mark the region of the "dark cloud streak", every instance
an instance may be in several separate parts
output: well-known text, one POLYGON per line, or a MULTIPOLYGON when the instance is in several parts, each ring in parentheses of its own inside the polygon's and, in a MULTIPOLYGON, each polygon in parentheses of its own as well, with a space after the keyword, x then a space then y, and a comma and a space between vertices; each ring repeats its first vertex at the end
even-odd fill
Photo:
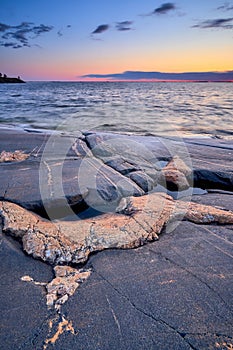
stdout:
POLYGON ((7 47, 11 47, 15 49, 21 48, 24 47, 31 47, 31 39, 33 39, 39 36, 52 30, 54 26, 43 25, 45 24, 35 25, 34 23, 30 22, 22 22, 21 24, 16 26, 12 26, 2 23, 0 23, 0 32, 2 33, 0 37, 0 46, 7 47))
POLYGON ((0 24, 0 32, 4 32, 8 29, 12 27, 11 26, 1 23, 0 24))
POLYGON ((199 23, 191 27, 196 28, 206 29, 213 28, 229 29, 233 29, 233 23, 230 23, 233 21, 233 17, 229 18, 222 18, 206 20, 199 23))
POLYGON ((116 25, 116 29, 119 31, 125 31, 132 30, 131 25, 134 23, 131 21, 125 21, 121 22, 117 22, 116 25))
POLYGON ((233 6, 229 4, 231 3, 228 2, 223 5, 218 7, 217 10, 220 10, 229 11, 233 10, 233 6))
POLYGON ((100 34, 108 30, 110 26, 107 24, 102 24, 98 26, 92 33, 93 34, 100 34))
POLYGON ((173 3, 163 3, 162 5, 154 10, 152 14, 165 14, 170 11, 173 10, 177 9, 176 8, 175 4, 173 3))

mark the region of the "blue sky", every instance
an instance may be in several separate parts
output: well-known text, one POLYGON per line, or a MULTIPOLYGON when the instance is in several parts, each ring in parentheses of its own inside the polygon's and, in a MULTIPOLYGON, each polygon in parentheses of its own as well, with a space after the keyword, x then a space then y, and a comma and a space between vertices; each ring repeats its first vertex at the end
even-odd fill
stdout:
POLYGON ((80 76, 91 74, 105 74, 118 73, 129 70, 173 72, 216 71, 233 70, 233 1, 226 2, 217 0, 189 1, 180 0, 172 2, 157 1, 125 0, 112 1, 102 0, 97 1, 61 0, 39 1, 27 0, 1 0, 0 29, 0 42, 1 60, 0 71, 10 76, 20 75, 26 80, 80 80, 80 76))

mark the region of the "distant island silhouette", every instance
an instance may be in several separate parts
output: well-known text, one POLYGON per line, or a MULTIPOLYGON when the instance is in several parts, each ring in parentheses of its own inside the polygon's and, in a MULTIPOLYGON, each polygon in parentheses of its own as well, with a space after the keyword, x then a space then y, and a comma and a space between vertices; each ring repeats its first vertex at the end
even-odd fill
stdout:
POLYGON ((147 81, 151 80, 158 81, 184 81, 207 82, 233 82, 233 70, 229 71, 219 72, 218 71, 214 72, 193 72, 173 73, 159 72, 155 71, 151 72, 139 71, 126 71, 121 73, 103 74, 91 74, 83 75, 82 78, 101 79, 105 79, 113 81, 116 80, 133 81, 137 81, 143 80, 147 81))
POLYGON ((25 83, 18 75, 17 79, 16 77, 9 77, 5 74, 2 75, 2 73, 0 73, 0 83, 25 83))

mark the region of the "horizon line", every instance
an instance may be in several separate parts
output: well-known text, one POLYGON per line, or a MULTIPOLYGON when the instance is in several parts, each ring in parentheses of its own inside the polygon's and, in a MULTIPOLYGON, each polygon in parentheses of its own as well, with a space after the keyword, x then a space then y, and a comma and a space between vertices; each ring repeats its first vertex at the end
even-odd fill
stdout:
POLYGON ((171 73, 155 71, 125 71, 121 73, 99 74, 88 74, 76 77, 79 79, 93 79, 99 81, 103 80, 118 81, 179 81, 233 81, 233 70, 225 70, 223 71, 219 71, 185 72, 176 73, 172 72, 171 73))
POLYGON ((105 79, 101 79, 95 78, 97 79, 81 79, 73 80, 67 79, 69 80, 55 79, 26 79, 25 82, 77 82, 84 83, 86 82, 91 83, 91 82, 95 83, 99 82, 116 83, 122 82, 122 83, 126 82, 131 83, 145 83, 143 82, 152 83, 194 83, 192 82, 199 83, 233 83, 233 79, 223 79, 219 80, 205 79, 186 79, 188 80, 182 79, 160 79, 162 80, 156 79, 105 79))

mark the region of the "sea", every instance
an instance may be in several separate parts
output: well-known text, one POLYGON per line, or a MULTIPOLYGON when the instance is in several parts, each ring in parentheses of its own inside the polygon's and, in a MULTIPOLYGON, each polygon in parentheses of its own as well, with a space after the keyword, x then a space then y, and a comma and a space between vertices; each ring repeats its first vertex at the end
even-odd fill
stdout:
POLYGON ((233 139, 233 84, 221 82, 28 82, 24 84, 0 84, 0 126, 7 126, 32 130, 53 130, 74 133, 95 130, 120 133, 146 135, 171 135, 185 137, 202 137, 207 136, 228 139, 233 139))

